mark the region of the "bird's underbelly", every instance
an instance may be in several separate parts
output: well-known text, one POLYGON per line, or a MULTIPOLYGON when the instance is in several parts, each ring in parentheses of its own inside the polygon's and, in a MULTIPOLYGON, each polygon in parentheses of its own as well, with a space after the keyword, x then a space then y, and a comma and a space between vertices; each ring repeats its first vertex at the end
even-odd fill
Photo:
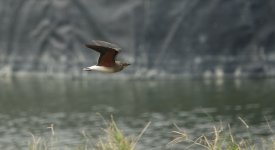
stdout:
POLYGON ((112 67, 98 66, 95 65, 95 66, 88 67, 92 70, 108 73, 112 73, 117 72, 123 69, 120 69, 120 68, 116 66, 112 67))

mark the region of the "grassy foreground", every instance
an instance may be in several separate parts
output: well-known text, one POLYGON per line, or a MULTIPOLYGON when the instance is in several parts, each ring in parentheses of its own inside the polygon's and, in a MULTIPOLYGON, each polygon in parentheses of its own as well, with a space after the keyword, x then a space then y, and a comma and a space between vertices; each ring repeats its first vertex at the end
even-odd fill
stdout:
MULTIPOLYGON (((95 140, 90 136, 83 132, 84 139, 83 143, 79 145, 74 148, 70 148, 70 150, 95 150, 93 149, 100 150, 135 150, 138 142, 146 130, 150 125, 150 122, 146 125, 139 135, 132 138, 130 137, 125 136, 125 134, 118 128, 116 123, 112 117, 111 120, 107 122, 106 128, 102 130, 106 133, 102 136, 95 140)), ((47 138, 35 137, 33 134, 31 140, 28 145, 29 149, 30 150, 58 150, 62 149, 63 150, 65 148, 59 148, 55 146, 58 141, 58 140, 55 136, 55 134, 53 124, 47 128, 51 129, 51 136, 47 138)))
MULTIPOLYGON (((243 124, 247 130, 247 132, 250 136, 246 138, 237 137, 232 133, 230 125, 225 126, 221 124, 217 126, 213 126, 213 128, 212 132, 205 133, 199 136, 200 137, 190 138, 190 135, 176 125, 177 131, 172 131, 172 134, 173 132, 175 138, 168 144, 177 144, 185 142, 185 145, 190 145, 183 148, 184 149, 192 149, 221 150, 275 150, 275 139, 272 138, 268 139, 263 139, 263 137, 260 141, 254 138, 249 132, 250 128, 248 124, 240 117, 237 118, 243 123, 243 124)), ((274 132, 270 125, 268 121, 266 120, 267 121, 267 125, 270 129, 270 133, 274 134, 274 132)))
POLYGON ((189 146, 184 147, 183 149, 194 149, 219 150, 275 150, 275 140, 273 139, 262 139, 262 143, 256 145, 252 139, 237 138, 231 133, 230 128, 224 129, 224 127, 218 127, 214 126, 213 128, 213 132, 209 133, 203 134, 201 136, 194 138, 190 138, 188 134, 183 131, 179 130, 180 131, 173 131, 173 132, 175 136, 174 140, 169 143, 170 144, 178 144, 184 142, 189 146))
MULTIPOLYGON (((252 138, 244 139, 235 137, 232 133, 229 125, 226 127, 221 125, 217 126, 213 126, 213 131, 209 133, 202 134, 201 136, 194 138, 189 138, 192 137, 182 130, 176 125, 177 131, 172 131, 174 138, 168 145, 172 145, 171 146, 183 143, 188 146, 182 146, 182 149, 190 149, 223 150, 275 150, 275 139, 262 139, 263 142, 255 144, 252 138)), ((102 130, 105 134, 96 139, 93 139, 85 133, 83 131, 84 142, 74 147, 66 148, 72 150, 135 150, 138 143, 140 139, 144 133, 150 125, 150 121, 143 129, 138 136, 130 137, 126 136, 118 127, 116 123, 112 117, 109 122, 107 120, 106 128, 102 130)), ((58 141, 55 135, 53 124, 47 128, 51 129, 51 135, 47 138, 36 137, 32 134, 32 138, 29 143, 29 150, 64 150, 64 148, 58 147, 58 141)), ((246 128, 250 127, 240 118, 241 121, 245 124, 246 128)), ((270 128, 271 132, 274 133, 272 129, 270 128)))

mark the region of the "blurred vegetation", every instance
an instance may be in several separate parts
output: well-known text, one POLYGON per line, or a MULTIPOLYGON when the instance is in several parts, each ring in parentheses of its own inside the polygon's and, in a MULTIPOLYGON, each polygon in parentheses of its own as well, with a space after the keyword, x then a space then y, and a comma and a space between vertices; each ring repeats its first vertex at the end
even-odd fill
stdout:
MULTIPOLYGON (((83 142, 75 147, 70 149, 83 150, 88 150, 92 149, 101 150, 135 150, 138 143, 140 139, 146 130, 150 125, 150 122, 147 124, 138 136, 130 137, 126 136, 123 131, 119 129, 112 116, 111 120, 107 121, 106 124, 106 128, 104 129, 103 130, 105 134, 101 136, 97 139, 93 139, 93 137, 84 132, 82 133, 84 138, 83 142)), ((58 147, 58 140, 55 135, 53 124, 49 127, 51 130, 51 135, 48 137, 37 137, 32 134, 32 138, 28 145, 29 149, 30 150, 55 150, 64 149, 58 147)))
MULTIPOLYGON (((236 137, 232 132, 229 124, 227 127, 221 124, 218 126, 213 126, 213 131, 209 133, 204 133, 198 137, 192 138, 189 137, 193 137, 176 125, 175 126, 177 127, 178 131, 173 131, 173 133, 175 137, 169 144, 177 144, 184 143, 190 146, 182 148, 184 149, 196 149, 217 150, 275 150, 275 139, 272 138, 268 139, 261 139, 262 143, 257 143, 253 136, 250 134, 249 130, 249 126, 243 119, 239 117, 239 120, 244 124, 247 129, 247 130, 249 137, 247 138, 236 137)), ((274 133, 272 129, 271 128, 269 128, 271 133, 274 133)), ((270 127, 268 121, 267 124, 270 127)))
MULTIPOLYGON (((256 144, 253 137, 245 138, 236 137, 231 131, 230 125, 226 126, 221 124, 218 126, 213 126, 213 131, 211 132, 205 133, 196 138, 189 138, 193 136, 190 135, 176 125, 175 125, 178 131, 172 131, 174 138, 171 142, 166 145, 171 146, 171 149, 173 149, 173 145, 182 145, 182 149, 195 149, 218 150, 259 150, 257 149, 266 150, 275 150, 275 141, 273 138, 267 139, 261 139, 262 142, 256 144)), ((68 149, 72 150, 89 150, 93 149, 98 150, 133 150, 137 149, 138 142, 150 125, 150 122, 146 125, 138 136, 130 137, 132 136, 126 136, 123 131, 119 128, 113 118, 106 122, 106 126, 103 130, 104 134, 95 139, 91 136, 84 132, 83 133, 84 140, 77 145, 68 149)), ((29 150, 56 150, 65 149, 61 146, 62 147, 57 146, 58 144, 58 140, 56 137, 53 126, 52 124, 49 128, 51 131, 51 135, 48 137, 37 137, 33 135, 29 143, 29 150)), ((247 129, 249 129, 249 127, 243 119, 238 118, 243 122, 247 129)), ((273 134, 273 131, 270 127, 270 130, 273 134)), ((267 124, 269 126, 268 121, 267 124)), ((246 131, 249 132, 249 130, 246 131)))

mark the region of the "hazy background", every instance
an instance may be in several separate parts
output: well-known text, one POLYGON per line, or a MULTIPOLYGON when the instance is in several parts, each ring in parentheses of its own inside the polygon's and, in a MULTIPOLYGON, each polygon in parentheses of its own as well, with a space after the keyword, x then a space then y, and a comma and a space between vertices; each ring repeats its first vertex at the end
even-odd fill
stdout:
POLYGON ((274 64, 275 60, 275 9, 275 2, 271 0, 229 0, 175 0, 171 1, 163 0, 118 0, 114 1, 106 0, 28 0, 21 1, 15 0, 0 0, 0 72, 27 72, 68 73, 76 75, 82 74, 81 68, 96 62, 97 55, 86 49, 83 44, 95 39, 108 41, 120 45, 124 50, 121 59, 133 63, 125 72, 137 75, 144 75, 171 74, 209 76, 213 74, 221 74, 237 76, 263 76, 275 76, 274 64))
POLYGON ((119 127, 128 135, 137 135, 150 120, 151 125, 138 143, 138 149, 160 150, 167 149, 180 150, 190 146, 190 142, 173 145, 166 145, 175 137, 171 132, 177 130, 175 124, 195 138, 213 132, 213 126, 223 124, 226 129, 229 125, 238 142, 242 138, 251 140, 257 149, 270 148, 262 139, 274 141, 275 117, 275 79, 271 78, 275 75, 275 0, 269 0, 0 0, 0 150, 28 149, 28 144, 32 139, 31 134, 41 138, 52 136, 48 126, 54 124, 56 142, 52 146, 57 149, 71 149, 75 148, 83 143, 83 131, 93 136, 95 140, 100 135, 104 134, 104 120, 96 114, 99 113, 108 120, 112 114, 119 127), (106 74, 82 71, 83 67, 89 66, 97 62, 97 53, 83 46, 92 40, 102 40, 114 43, 122 47, 122 51, 118 58, 133 64, 117 74, 106 74), (249 125, 248 129, 239 118, 240 117, 249 125), (190 77, 206 77, 204 78, 188 78, 190 77), (225 75, 234 78, 224 78, 225 75), (37 76, 41 74, 47 77, 37 76))

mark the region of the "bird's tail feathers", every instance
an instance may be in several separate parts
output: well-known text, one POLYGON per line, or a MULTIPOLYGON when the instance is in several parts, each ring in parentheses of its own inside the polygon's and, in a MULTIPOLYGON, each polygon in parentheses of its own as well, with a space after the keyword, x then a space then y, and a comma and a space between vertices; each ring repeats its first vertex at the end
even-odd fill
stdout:
POLYGON ((84 68, 83 67, 83 71, 92 71, 92 69, 88 67, 84 68))

